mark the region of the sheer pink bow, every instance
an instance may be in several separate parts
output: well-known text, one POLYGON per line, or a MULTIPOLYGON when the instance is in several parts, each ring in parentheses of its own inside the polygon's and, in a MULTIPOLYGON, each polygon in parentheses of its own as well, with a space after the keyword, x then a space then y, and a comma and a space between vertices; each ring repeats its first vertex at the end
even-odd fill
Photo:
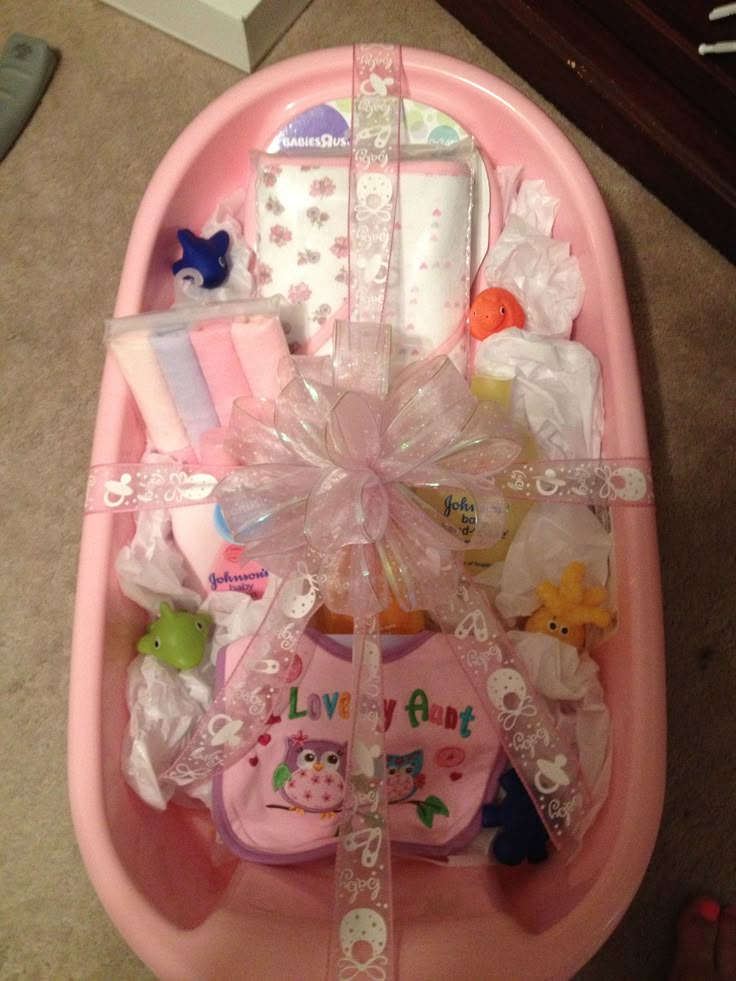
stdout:
POLYGON ((236 401, 227 447, 242 465, 222 480, 215 494, 234 540, 243 545, 243 561, 257 559, 274 571, 293 565, 295 549, 303 553, 311 572, 317 576, 325 604, 336 612, 365 616, 377 613, 388 604, 390 590, 404 609, 425 608, 436 595, 441 572, 443 590, 451 590, 456 583, 447 582, 447 559, 463 551, 471 541, 474 548, 492 546, 502 535, 506 506, 492 476, 512 463, 521 449, 512 427, 492 403, 478 403, 454 365, 446 357, 410 365, 388 386, 388 362, 376 363, 385 347, 377 333, 370 378, 358 371, 339 386, 300 373, 291 363, 292 377, 274 403, 245 399, 236 401), (464 498, 470 518, 465 535, 447 500, 464 498))

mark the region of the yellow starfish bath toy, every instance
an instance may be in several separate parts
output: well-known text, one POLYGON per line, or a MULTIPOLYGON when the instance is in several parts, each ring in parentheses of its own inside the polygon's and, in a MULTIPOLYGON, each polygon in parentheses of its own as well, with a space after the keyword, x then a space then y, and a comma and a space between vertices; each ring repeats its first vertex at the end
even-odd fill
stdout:
POLYGON ((537 587, 536 591, 543 605, 528 618, 524 629, 530 632, 543 632, 581 650, 585 645, 585 624, 591 624, 604 628, 610 625, 612 615, 610 611, 601 607, 608 599, 606 588, 599 586, 584 588, 585 566, 582 562, 571 562, 562 573, 559 587, 547 580, 537 587))

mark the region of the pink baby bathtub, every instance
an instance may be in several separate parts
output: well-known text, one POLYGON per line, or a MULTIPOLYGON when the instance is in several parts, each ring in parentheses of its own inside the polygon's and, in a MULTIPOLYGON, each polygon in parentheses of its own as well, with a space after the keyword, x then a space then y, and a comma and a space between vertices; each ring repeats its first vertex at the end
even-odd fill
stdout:
MULTIPOLYGON (((86 516, 83 527, 73 643, 69 737, 69 782, 75 830, 88 873, 108 913, 131 947, 158 976, 169 979, 312 979, 324 976, 334 876, 332 861, 289 867, 213 862, 210 827, 197 812, 174 807, 160 814, 142 803, 123 781, 118 759, 126 722, 125 671, 144 626, 143 613, 120 594, 113 567, 116 554, 133 533, 131 515, 86 516)), ((665 766, 665 688, 659 571, 654 510, 620 508, 613 515, 619 619, 617 633, 597 652, 612 714, 613 772, 609 798, 574 861, 566 868, 555 859, 540 867, 509 869, 487 866, 449 869, 417 862, 396 863, 393 875, 401 978, 413 979, 567 979, 594 955, 615 927, 635 894, 651 855, 661 813, 665 766)), ((485 154, 497 165, 523 163, 525 178, 543 178, 561 203, 554 235, 571 242, 588 287, 574 336, 593 350, 603 365, 606 418, 604 457, 646 458, 647 440, 632 335, 619 259, 606 210, 589 172, 569 142, 541 111, 507 84, 465 63, 419 50, 403 49, 408 96, 449 113, 476 138, 485 154)), ((117 317, 167 307, 173 301, 170 265, 177 227, 201 227, 220 200, 245 182, 251 148, 264 148, 284 123, 312 105, 351 94, 352 50, 348 47, 308 54, 260 71, 225 93, 187 128, 161 163, 143 199, 132 231, 115 310, 117 317)), ((130 393, 110 356, 104 369, 92 464, 138 460, 145 440, 130 393)))

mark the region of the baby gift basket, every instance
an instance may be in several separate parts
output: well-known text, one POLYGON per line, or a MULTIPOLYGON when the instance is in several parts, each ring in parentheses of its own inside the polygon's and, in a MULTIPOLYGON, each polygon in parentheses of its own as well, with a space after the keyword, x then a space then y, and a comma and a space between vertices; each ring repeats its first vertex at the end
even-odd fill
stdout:
POLYGON ((225 93, 184 131, 154 174, 136 217, 111 318, 83 527, 74 627, 69 724, 69 782, 75 830, 88 873, 110 917, 139 957, 162 978, 431 978, 566 979, 599 949, 626 910, 645 872, 661 816, 665 757, 663 638, 655 522, 641 394, 619 257, 601 195, 575 149, 541 111, 507 84, 467 64, 433 53, 388 45, 358 45, 306 54, 258 72, 225 93))

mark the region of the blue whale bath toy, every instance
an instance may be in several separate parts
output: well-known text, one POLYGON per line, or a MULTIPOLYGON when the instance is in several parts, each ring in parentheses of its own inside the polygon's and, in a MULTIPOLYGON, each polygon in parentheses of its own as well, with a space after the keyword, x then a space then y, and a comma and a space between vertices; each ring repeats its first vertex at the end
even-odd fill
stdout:
POLYGON ((183 249, 183 257, 173 264, 172 270, 175 275, 182 273, 184 277, 191 279, 198 285, 207 289, 213 289, 221 285, 227 278, 229 271, 227 260, 227 253, 230 243, 230 237, 226 231, 221 230, 208 238, 199 237, 187 229, 177 231, 177 237, 183 249))

